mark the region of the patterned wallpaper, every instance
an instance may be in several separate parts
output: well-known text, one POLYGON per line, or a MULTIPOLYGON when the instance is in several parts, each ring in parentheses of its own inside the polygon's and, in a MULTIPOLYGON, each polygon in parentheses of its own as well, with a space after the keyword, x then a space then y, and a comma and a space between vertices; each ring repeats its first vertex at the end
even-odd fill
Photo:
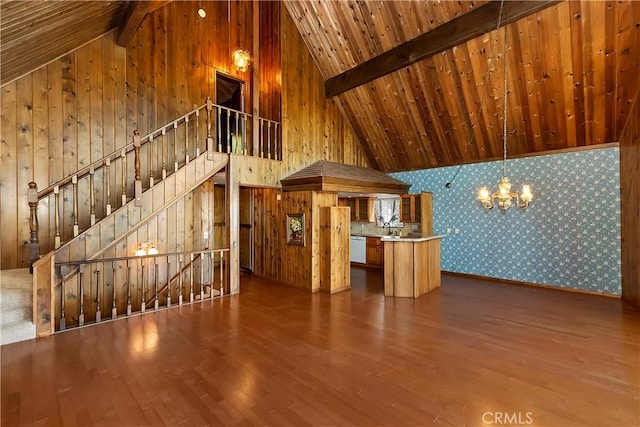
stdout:
POLYGON ((431 191, 434 195, 434 233, 447 235, 442 242, 442 270, 618 295, 621 293, 619 148, 614 147, 577 152, 507 160, 507 175, 518 192, 523 183, 530 183, 535 198, 526 210, 512 208, 504 214, 497 208, 485 210, 476 199, 478 189, 483 185, 495 192, 501 175, 501 162, 464 165, 450 188, 445 188, 458 167, 451 167, 396 173, 390 175, 413 185, 410 192, 431 191))

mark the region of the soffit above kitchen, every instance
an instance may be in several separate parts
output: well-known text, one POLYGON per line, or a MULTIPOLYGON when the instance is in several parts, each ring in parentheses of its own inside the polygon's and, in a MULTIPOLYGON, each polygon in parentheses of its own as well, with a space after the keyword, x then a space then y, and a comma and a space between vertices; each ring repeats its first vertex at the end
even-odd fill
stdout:
POLYGON ((283 191, 326 191, 340 193, 371 194, 404 194, 408 192, 410 185, 374 169, 321 160, 306 167, 281 180, 283 191))

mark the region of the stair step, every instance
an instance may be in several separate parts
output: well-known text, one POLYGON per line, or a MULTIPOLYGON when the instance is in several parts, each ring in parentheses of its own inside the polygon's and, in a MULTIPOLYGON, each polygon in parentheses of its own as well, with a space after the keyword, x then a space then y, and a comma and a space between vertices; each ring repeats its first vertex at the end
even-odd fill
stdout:
POLYGON ((7 310, 23 307, 31 307, 32 305, 33 294, 31 290, 16 289, 0 288, 0 307, 2 311, 7 310))
POLYGON ((13 322, 0 325, 0 345, 4 345, 36 338, 36 325, 28 321, 22 321, 18 322, 13 322))
POLYGON ((0 271, 0 288, 9 289, 22 289, 31 291, 33 284, 33 277, 30 273, 28 268, 21 268, 19 269, 9 269, 0 271))
POLYGON ((19 306, 17 307, 7 308, 3 308, 0 312, 0 325, 3 325, 15 322, 24 321, 32 321, 32 310, 31 306, 19 306))

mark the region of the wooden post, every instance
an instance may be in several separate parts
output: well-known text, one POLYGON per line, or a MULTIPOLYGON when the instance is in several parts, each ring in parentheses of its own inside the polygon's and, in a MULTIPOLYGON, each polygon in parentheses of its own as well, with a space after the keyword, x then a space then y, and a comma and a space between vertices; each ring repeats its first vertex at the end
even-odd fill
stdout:
POLYGON ((134 155, 135 153, 134 162, 135 175, 134 190, 134 198, 135 200, 134 205, 140 207, 142 206, 142 187, 140 165, 140 138, 138 130, 134 130, 133 135, 134 155))
POLYGON ((54 249, 58 249, 61 245, 60 221, 60 215, 59 192, 59 185, 55 185, 53 190, 54 194, 54 220, 55 232, 54 245, 54 249))
POLYGON ((64 288, 65 282, 63 274, 62 276, 61 285, 60 283, 61 289, 61 311, 59 323, 59 330, 65 330, 66 328, 65 306, 65 295, 64 288))
POLYGON ((105 170, 106 192, 106 216, 110 216, 112 208, 111 203, 111 195, 110 172, 110 166, 111 160, 108 156, 105 161, 105 170))
POLYGON ((211 110, 213 109, 213 105, 210 97, 207 97, 206 102, 207 120, 206 118, 207 134, 206 141, 207 159, 212 161, 214 152, 213 139, 211 133, 211 125, 212 127, 211 118, 211 110))
POLYGON ((221 251, 220 254, 220 296, 222 297, 224 294, 224 252, 221 251))
POLYGON ((38 195, 37 184, 31 181, 28 185, 28 202, 30 209, 30 216, 29 220, 30 234, 29 256, 31 266, 39 257, 39 225, 37 212, 38 208, 38 195))
POLYGON ((73 233, 74 237, 78 236, 79 232, 78 211, 78 179, 77 175, 72 176, 73 198, 73 215, 74 219, 73 228, 73 233))

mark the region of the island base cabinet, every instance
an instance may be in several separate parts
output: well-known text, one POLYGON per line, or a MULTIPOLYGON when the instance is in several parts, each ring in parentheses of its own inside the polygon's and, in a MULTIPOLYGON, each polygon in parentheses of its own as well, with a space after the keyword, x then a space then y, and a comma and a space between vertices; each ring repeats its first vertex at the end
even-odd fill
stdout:
POLYGON ((411 297, 416 298, 435 289, 441 285, 440 252, 440 241, 438 237, 430 240, 410 241, 401 239, 384 242, 384 288, 385 296, 404 297, 411 297))

